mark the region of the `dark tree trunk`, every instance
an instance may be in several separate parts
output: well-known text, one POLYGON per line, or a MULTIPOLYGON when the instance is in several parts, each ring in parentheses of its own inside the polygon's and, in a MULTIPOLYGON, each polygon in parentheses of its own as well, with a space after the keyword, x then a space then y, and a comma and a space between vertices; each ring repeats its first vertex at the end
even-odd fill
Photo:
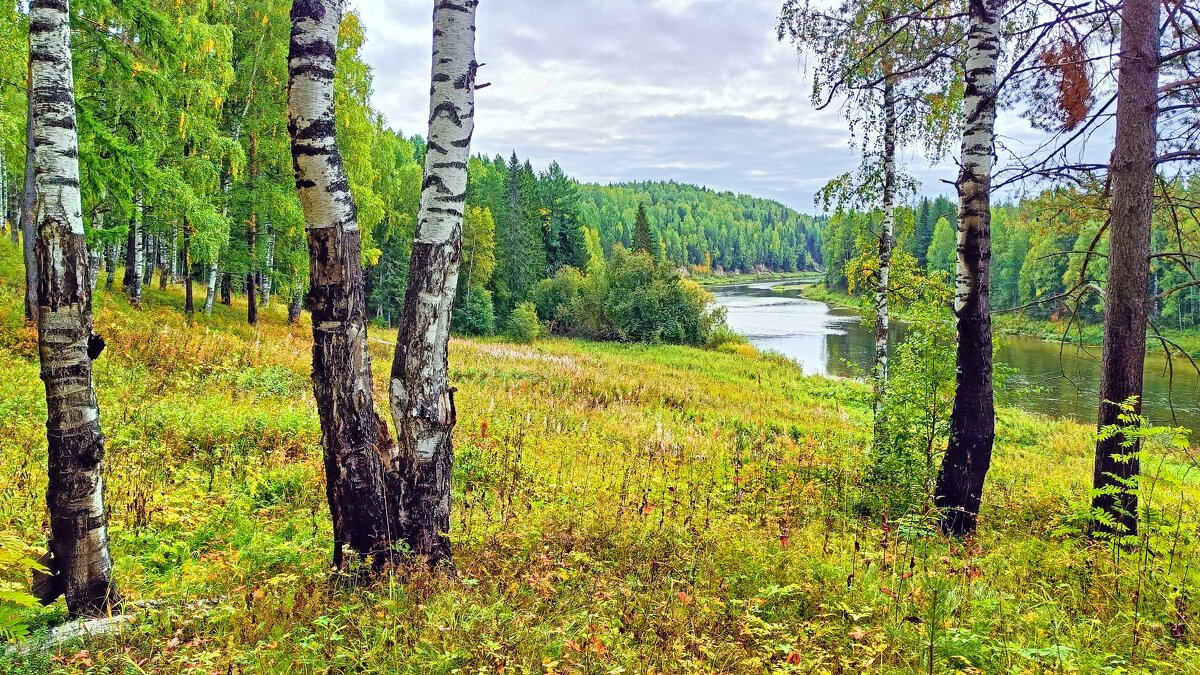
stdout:
POLYGON ((304 293, 302 287, 297 287, 293 292, 293 296, 289 304, 288 319, 288 324, 295 324, 300 318, 303 306, 304 293))
POLYGON ((157 257, 156 239, 150 235, 143 224, 142 231, 143 267, 142 284, 142 290, 151 285, 157 257))
MULTIPOLYGON (((34 219, 34 209, 36 192, 35 174, 34 97, 31 90, 28 94, 26 137, 26 160, 23 191, 21 200, 20 227, 23 239, 22 248, 25 271, 25 310, 26 320, 32 323, 38 319, 38 273, 35 250, 36 230, 34 219)), ((29 67, 29 81, 32 82, 32 61, 29 67)))
POLYGON ((173 248, 173 245, 169 247, 165 241, 159 240, 157 248, 157 255, 160 275, 159 280, 159 290, 165 290, 169 281, 171 264, 168 259, 173 248))
POLYGON ((256 274, 253 272, 249 272, 246 278, 246 288, 248 304, 247 309, 247 320, 250 325, 257 325, 258 321, 257 292, 256 274))
MULTIPOLYGON (((1140 414, 1146 342, 1150 251, 1156 154, 1159 0, 1127 0, 1123 6, 1116 120, 1116 142, 1110 171, 1112 189, 1103 345, 1098 426, 1122 425, 1120 404, 1133 397, 1138 397, 1134 410, 1140 414)), ((1093 531, 1117 534, 1136 534, 1138 499, 1135 486, 1129 485, 1139 475, 1138 447, 1122 448, 1123 433, 1096 443, 1093 488, 1104 491, 1093 499, 1093 507, 1107 511, 1117 523, 1114 527, 1095 521, 1093 531)))
POLYGON ((131 220, 126 242, 124 261, 124 272, 122 280, 122 286, 127 292, 132 284, 132 279, 134 275, 135 259, 138 236, 134 220, 131 220))
POLYGON ((220 292, 220 303, 228 307, 232 307, 232 297, 233 289, 232 274, 228 273, 222 274, 220 292))
POLYGON ((467 187, 467 165, 473 128, 476 63, 474 55, 476 0, 464 0, 458 3, 438 2, 434 11, 433 66, 428 144, 419 215, 410 262, 403 317, 400 326, 391 377, 391 412, 399 437, 403 498, 402 537, 412 552, 433 565, 453 566, 449 536, 453 455, 452 434, 456 421, 454 390, 448 383, 448 345, 451 315, 456 294, 462 242, 462 224, 467 187))
POLYGON ((364 283, 357 212, 337 146, 333 92, 337 36, 343 8, 342 0, 308 0, 293 2, 291 14, 292 28, 289 56, 289 129, 297 188, 304 213, 309 247, 313 336, 313 388, 321 423, 327 494, 334 528, 334 562, 339 568, 350 562, 343 556, 371 557, 377 568, 394 559, 394 530, 404 525, 390 516, 399 511, 400 499, 385 495, 385 475, 396 450, 383 421, 376 413, 367 336, 364 283))
POLYGON ((100 615, 115 598, 107 536, 103 470, 105 451, 91 364, 103 348, 103 340, 93 333, 90 271, 82 217, 68 8, 66 0, 33 0, 30 14, 31 94, 34 101, 37 209, 38 329, 42 379, 45 385, 48 413, 47 429, 49 478, 47 496, 51 525, 52 570, 60 577, 71 615, 100 615))
POLYGON ((990 466, 995 430, 993 386, 993 346, 990 307, 990 181, 993 161, 997 87, 996 72, 1000 47, 999 22, 1004 0, 971 0, 965 75, 964 120, 960 169, 957 185, 959 205, 955 311, 957 320, 956 385, 949 440, 935 490, 935 505, 942 509, 941 529, 957 537, 975 532, 985 479, 990 466))

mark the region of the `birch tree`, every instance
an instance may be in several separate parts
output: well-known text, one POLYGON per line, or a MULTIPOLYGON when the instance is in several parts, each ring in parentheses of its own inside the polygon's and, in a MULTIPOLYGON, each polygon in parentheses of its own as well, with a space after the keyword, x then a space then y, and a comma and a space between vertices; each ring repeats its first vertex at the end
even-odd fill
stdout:
POLYGON ((381 563, 390 557, 392 529, 400 524, 389 519, 385 497, 385 461, 393 455, 389 433, 374 407, 370 356, 367 347, 366 317, 360 237, 355 202, 344 170, 336 136, 334 85, 337 37, 343 9, 343 0, 295 0, 291 12, 292 27, 289 56, 289 132, 297 187, 305 216, 310 258, 313 352, 313 387, 321 423, 327 491, 334 527, 334 563, 341 568, 346 561, 344 548, 381 563))
POLYGON ((969 21, 964 71, 965 83, 962 144, 959 176, 956 185, 959 201, 955 307, 957 321, 956 384, 949 440, 935 489, 935 504, 942 509, 942 529, 959 536, 975 531, 985 478, 990 464, 995 431, 990 300, 991 218, 990 188, 994 154, 1000 48, 1000 22, 1005 0, 968 0, 969 21))
POLYGON ((49 452, 47 501, 50 513, 52 565, 72 615, 101 614, 116 597, 112 585, 112 562, 109 554, 103 476, 105 450, 91 364, 103 348, 103 340, 93 333, 90 274, 81 205, 69 10, 67 0, 34 0, 31 6, 30 35, 30 86, 35 154, 35 202, 39 353, 48 409, 47 434, 49 452))
POLYGON ((435 0, 432 81, 427 151, 420 207, 410 263, 404 308, 391 375, 390 398, 391 412, 398 434, 404 484, 404 538, 414 553, 432 563, 452 564, 449 531, 452 461, 452 433, 456 420, 453 388, 448 385, 448 344, 460 262, 470 143, 474 127, 475 55, 475 16, 478 0, 435 0))
POLYGON ((876 442, 882 433, 882 411, 887 388, 889 339, 890 271, 896 234, 896 201, 899 190, 907 184, 897 168, 897 149, 918 135, 926 141, 931 155, 939 155, 953 125, 947 123, 957 103, 956 77, 951 56, 962 32, 947 18, 953 15, 955 3, 870 2, 846 1, 831 9, 802 0, 787 0, 782 8, 777 29, 779 40, 788 39, 802 52, 814 56, 812 103, 820 110, 841 99, 852 132, 858 132, 863 164, 857 176, 848 174, 832 180, 822 193, 827 204, 868 203, 876 199, 883 216, 877 235, 875 280, 875 351, 873 373, 876 442))

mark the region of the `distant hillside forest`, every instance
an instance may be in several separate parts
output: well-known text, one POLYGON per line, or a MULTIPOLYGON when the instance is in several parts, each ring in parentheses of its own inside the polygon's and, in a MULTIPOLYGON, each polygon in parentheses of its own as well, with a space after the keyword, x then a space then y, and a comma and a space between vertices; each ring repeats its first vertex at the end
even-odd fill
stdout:
POLYGON ((665 258, 677 267, 696 266, 701 273, 747 273, 758 269, 778 272, 811 271, 819 269, 821 264, 821 220, 799 213, 775 201, 672 182, 639 182, 604 186, 586 185, 580 187, 583 223, 597 230, 607 251, 618 241, 628 247, 632 245, 636 212, 639 205, 644 204, 651 226, 661 239, 665 258))

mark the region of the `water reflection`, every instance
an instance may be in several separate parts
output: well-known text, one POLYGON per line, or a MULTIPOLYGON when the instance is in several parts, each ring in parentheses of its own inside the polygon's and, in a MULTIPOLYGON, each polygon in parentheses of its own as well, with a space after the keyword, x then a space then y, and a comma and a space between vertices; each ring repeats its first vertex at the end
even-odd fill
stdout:
MULTIPOLYGON (((873 360, 874 340, 870 327, 862 325, 858 312, 803 298, 795 291, 779 292, 771 289, 782 282, 762 282, 711 287, 718 303, 727 308, 729 325, 760 349, 778 351, 797 361, 806 374, 860 377, 869 371, 873 360)), ((1000 395, 1013 394, 1008 402, 1036 412, 1057 416, 1071 417, 1087 422, 1095 421, 1098 401, 1099 348, 1083 349, 1026 337, 1003 337, 997 355, 999 361, 1017 369, 1016 382, 1000 395)), ((1173 386, 1165 357, 1152 355, 1147 358, 1144 393, 1147 414, 1157 421, 1169 421, 1172 405, 1178 423, 1191 429, 1200 429, 1200 378, 1186 362, 1176 358, 1173 386)), ((893 321, 891 328, 892 344, 903 337, 904 325, 893 321)))

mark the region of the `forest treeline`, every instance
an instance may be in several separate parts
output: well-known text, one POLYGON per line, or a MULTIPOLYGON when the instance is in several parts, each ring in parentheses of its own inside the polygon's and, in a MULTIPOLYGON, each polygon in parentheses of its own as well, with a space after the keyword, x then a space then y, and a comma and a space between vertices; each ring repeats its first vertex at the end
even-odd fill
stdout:
MULTIPOLYGON (((75 62, 84 219, 94 276, 110 287, 119 268, 131 298, 138 301, 142 283, 182 283, 187 289, 187 311, 210 311, 214 302, 231 303, 233 294, 246 294, 249 321, 255 324, 260 304, 287 302, 295 318, 304 306, 309 274, 303 215, 296 193, 286 133, 286 94, 289 2, 260 0, 246 3, 158 2, 78 2, 71 55, 75 62)), ((645 206, 650 237, 640 246, 651 259, 673 269, 660 272, 666 293, 702 296, 681 287, 674 269, 704 273, 814 270, 820 265, 820 223, 773 201, 672 183, 581 185, 554 162, 540 172, 514 152, 510 158, 477 156, 470 160, 461 285, 456 303, 456 330, 476 334, 504 330, 514 307, 533 298, 535 285, 569 266, 585 275, 591 262, 611 257, 617 245, 635 252, 638 206, 645 206)), ((395 131, 371 104, 372 72, 360 55, 365 33, 359 16, 347 13, 337 41, 337 127, 346 170, 358 207, 369 316, 390 327, 400 320, 427 148, 424 137, 395 131)), ((26 139, 23 58, 4 63, 2 143, 4 208, 15 238, 20 219, 26 139)), ((9 7, 0 36, 6 54, 25 54, 28 16, 9 7)), ((643 331, 604 318, 591 336, 674 340, 677 331, 643 331)), ((657 296, 640 303, 646 311, 667 301, 657 296)), ((687 331, 689 343, 705 340, 704 332, 687 331)))
MULTIPOLYGON (((991 235, 993 242, 990 282, 990 308, 1032 318, 1096 325, 1103 323, 1104 295, 1097 293, 1079 294, 1080 288, 1101 287, 1107 273, 1106 205, 1102 185, 1054 187, 1028 198, 991 207, 991 235)), ((948 287, 953 285, 957 251, 957 206, 949 197, 923 198, 914 206, 897 206, 897 254, 906 257, 906 264, 926 276, 940 278, 948 287)), ((1186 255, 1159 255, 1150 262, 1150 316, 1161 329, 1194 329, 1200 320, 1200 291, 1194 283, 1194 265, 1186 255)), ((848 291, 855 266, 851 263, 870 246, 882 217, 880 212, 849 209, 836 212, 823 230, 822 248, 827 288, 848 291)), ((1155 211, 1152 236, 1154 250, 1193 250, 1200 245, 1200 225, 1194 217, 1179 217, 1178 212, 1165 205, 1155 211)), ((1170 186, 1180 202, 1193 203, 1200 197, 1200 182, 1194 176, 1170 186)))

